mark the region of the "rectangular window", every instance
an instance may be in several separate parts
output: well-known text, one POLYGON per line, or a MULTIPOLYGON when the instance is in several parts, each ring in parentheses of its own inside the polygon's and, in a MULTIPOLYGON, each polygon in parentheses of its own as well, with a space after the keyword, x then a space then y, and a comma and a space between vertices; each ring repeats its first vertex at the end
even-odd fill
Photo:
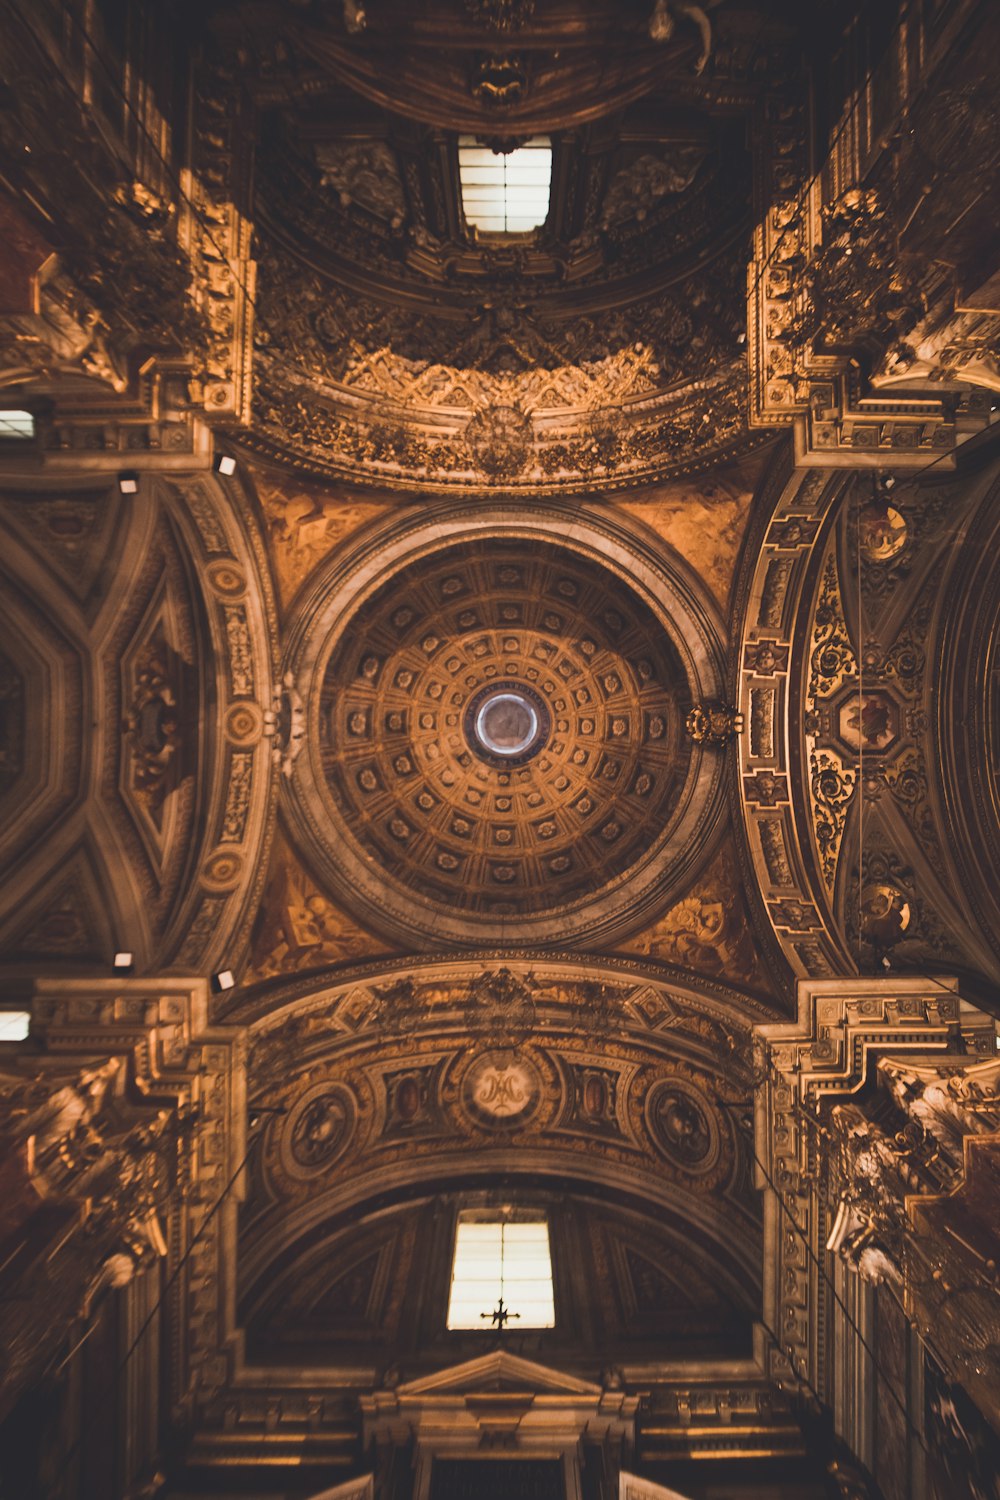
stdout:
POLYGON ((499 154, 479 144, 474 137, 460 137, 458 152, 463 209, 467 223, 482 231, 494 233, 525 233, 542 226, 548 214, 551 188, 552 150, 548 137, 533 138, 509 153, 499 154))
POLYGON ((490 1221, 472 1213, 460 1215, 457 1229, 447 1324, 449 1329, 489 1329, 496 1326, 492 1318, 501 1301, 510 1315, 509 1327, 540 1329, 554 1326, 554 1306, 548 1225, 544 1218, 526 1221, 495 1218, 490 1221))
POLYGON ((34 436, 35 430, 34 418, 31 412, 20 410, 0 410, 0 438, 30 439, 34 436))
POLYGON ((30 1022, 30 1013, 26 1011, 0 1010, 0 1041, 22 1041, 28 1037, 30 1022))

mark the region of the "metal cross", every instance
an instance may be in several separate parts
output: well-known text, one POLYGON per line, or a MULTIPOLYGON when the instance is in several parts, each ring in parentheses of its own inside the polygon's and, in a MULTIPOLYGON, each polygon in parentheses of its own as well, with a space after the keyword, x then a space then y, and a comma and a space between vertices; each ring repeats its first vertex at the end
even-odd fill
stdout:
POLYGON ((502 1331, 506 1323, 511 1319, 518 1319, 521 1315, 515 1312, 511 1313, 505 1305, 502 1296, 498 1299, 498 1305, 492 1313, 484 1312, 480 1315, 482 1319, 490 1318, 492 1323, 497 1325, 498 1331, 502 1331))

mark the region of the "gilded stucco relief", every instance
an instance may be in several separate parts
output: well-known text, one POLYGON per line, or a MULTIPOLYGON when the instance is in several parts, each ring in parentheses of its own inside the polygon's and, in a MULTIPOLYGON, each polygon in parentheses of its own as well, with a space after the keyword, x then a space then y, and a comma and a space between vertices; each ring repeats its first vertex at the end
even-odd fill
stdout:
POLYGON ((389 945, 366 931, 324 895, 302 865, 290 843, 279 833, 275 840, 262 902, 254 925, 248 979, 255 980, 335 964, 392 951, 389 945))
POLYGON ((741 883, 732 840, 727 838, 704 875, 684 898, 675 904, 650 927, 623 944, 625 951, 645 954, 703 974, 721 977, 730 983, 769 994, 772 985, 758 957, 741 890, 741 883))
POLYGON ((256 472, 256 488, 268 531, 269 553, 281 606, 287 610, 299 588, 317 566, 351 535, 365 525, 388 514, 398 502, 357 499, 349 490, 304 482, 290 473, 280 474, 261 467, 256 472))
POLYGON ((442 1500, 429 1447, 459 1438, 507 1477, 561 1403, 584 1414, 562 1452, 569 1499, 737 1490, 778 1495, 924 1495, 928 1397, 948 1425, 956 1377, 996 1416, 996 1025, 962 995, 994 994, 1000 969, 1000 468, 989 434, 999 384, 996 229, 999 9, 987 0, 826 0, 818 7, 709 0, 224 0, 178 8, 141 0, 0 0, 4 228, 13 264, 0 332, 0 1114, 0 1441, 25 1431, 24 1494, 129 1495, 321 1491, 332 1500, 442 1500), (471 1209, 548 1218, 557 1326, 500 1326, 446 1327, 456 1221, 471 1209), (458 165, 466 131, 504 157, 530 132, 548 136, 553 167, 543 219, 525 233, 480 232, 458 165), (888 1358, 911 1433, 885 1423, 888 1358), (28 1040, 2 1041, 6 1012, 25 1004, 28 1040), (884 1318, 876 1283, 889 1279, 901 1304, 884 1318), (930 1251, 918 1279, 905 1241, 930 1251))
POLYGON ((622 510, 640 520, 693 565, 723 611, 728 606, 739 550, 745 533, 754 494, 770 455, 753 455, 713 468, 710 474, 668 480, 615 502, 622 510))

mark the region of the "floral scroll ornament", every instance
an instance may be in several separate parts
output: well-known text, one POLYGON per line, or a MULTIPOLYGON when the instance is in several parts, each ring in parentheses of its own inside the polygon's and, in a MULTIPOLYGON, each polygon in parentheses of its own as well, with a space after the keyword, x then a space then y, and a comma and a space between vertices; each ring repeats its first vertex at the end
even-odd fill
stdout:
POLYGON ((597 981, 586 981, 581 984, 573 1005, 573 1024, 586 1034, 601 1038, 609 1036, 624 1025, 623 1002, 626 992, 619 986, 597 981))
POLYGON ((424 1003, 412 978, 407 976, 388 985, 378 987, 374 990, 375 1002, 370 1020, 384 1034, 411 1035, 418 1030, 425 1014, 424 1003))
POLYGON ((810 757, 810 786, 815 832, 824 878, 828 889, 832 890, 835 882, 837 865, 849 806, 854 795, 858 779, 857 772, 848 768, 832 750, 814 750, 810 757))
POLYGON ((133 789, 136 797, 156 817, 176 780, 178 762, 182 741, 181 719, 175 673, 170 666, 170 649, 160 631, 145 647, 136 664, 133 689, 124 717, 123 730, 131 756, 133 789))
POLYGON ((493 31, 503 34, 519 29, 532 18, 535 8, 535 0, 465 0, 465 7, 473 20, 493 31))

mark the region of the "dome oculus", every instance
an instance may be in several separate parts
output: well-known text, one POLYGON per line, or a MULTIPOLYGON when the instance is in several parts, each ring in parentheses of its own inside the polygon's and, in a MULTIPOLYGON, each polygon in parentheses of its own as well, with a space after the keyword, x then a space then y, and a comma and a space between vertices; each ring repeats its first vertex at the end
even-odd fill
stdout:
POLYGON ((499 766, 517 766, 525 764, 543 748, 551 727, 551 716, 541 696, 526 684, 513 681, 504 681, 481 688, 470 700, 463 717, 464 732, 470 746, 477 755, 488 763, 499 766))

